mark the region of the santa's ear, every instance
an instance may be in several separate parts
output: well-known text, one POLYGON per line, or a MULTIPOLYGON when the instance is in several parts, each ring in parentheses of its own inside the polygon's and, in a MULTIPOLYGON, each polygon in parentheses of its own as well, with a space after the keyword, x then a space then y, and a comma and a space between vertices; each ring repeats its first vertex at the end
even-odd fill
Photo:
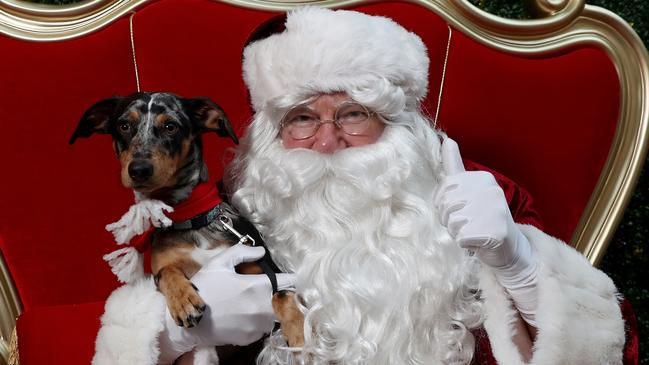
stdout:
POLYGON ((200 98, 185 99, 183 102, 185 109, 194 123, 196 124, 201 132, 215 132, 222 137, 230 137, 235 144, 239 144, 238 139, 225 113, 221 107, 207 98, 198 97, 200 98))
POLYGON ((113 97, 100 101, 92 106, 84 113, 69 141, 69 144, 73 144, 78 137, 88 138, 94 133, 98 133, 105 134, 109 133, 109 121, 123 97, 113 97))

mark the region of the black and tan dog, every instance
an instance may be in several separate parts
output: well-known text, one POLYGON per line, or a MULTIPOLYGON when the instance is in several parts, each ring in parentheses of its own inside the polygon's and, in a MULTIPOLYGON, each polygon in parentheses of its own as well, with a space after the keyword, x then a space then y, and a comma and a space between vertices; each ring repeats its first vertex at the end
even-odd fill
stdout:
MULTIPOLYGON (((208 132, 214 132, 223 137, 229 137, 237 144, 237 138, 223 110, 209 99, 203 98, 185 99, 169 93, 138 93, 125 97, 116 97, 103 100, 89 108, 84 114, 70 140, 71 145, 78 137, 89 137, 95 133, 111 134, 113 141, 113 148, 121 164, 121 179, 124 186, 133 189, 138 197, 160 200, 173 207, 188 198, 197 184, 208 182, 208 172, 202 156, 201 134, 208 132)), ((196 229, 158 229, 153 236, 151 259, 151 268, 159 288, 166 298, 170 313, 180 326, 193 327, 200 321, 205 305, 189 279, 196 273, 209 257, 201 258, 199 252, 234 245, 239 239, 225 229, 221 222, 203 217, 204 225, 196 229)), ((303 345, 303 318, 295 302, 293 293, 281 292, 273 296, 273 307, 282 325, 283 331, 291 346, 303 345)), ((236 223, 247 224, 227 203, 221 203, 218 207, 221 213, 236 223)), ((258 264, 239 264, 237 272, 249 274, 258 274, 262 272, 258 264)))

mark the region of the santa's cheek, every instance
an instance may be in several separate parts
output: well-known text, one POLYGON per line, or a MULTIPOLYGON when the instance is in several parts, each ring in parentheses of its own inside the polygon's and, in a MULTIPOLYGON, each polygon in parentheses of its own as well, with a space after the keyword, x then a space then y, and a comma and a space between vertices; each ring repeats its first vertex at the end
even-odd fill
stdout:
POLYGON ((308 149, 312 149, 315 140, 314 138, 310 138, 301 140, 297 140, 289 137, 286 137, 282 136, 282 146, 286 149, 304 148, 308 149))

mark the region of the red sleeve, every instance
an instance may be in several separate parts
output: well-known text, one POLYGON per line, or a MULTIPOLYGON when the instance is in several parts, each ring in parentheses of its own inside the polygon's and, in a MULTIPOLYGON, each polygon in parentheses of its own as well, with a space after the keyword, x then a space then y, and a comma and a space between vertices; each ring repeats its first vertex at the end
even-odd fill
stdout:
POLYGON ((543 226, 540 217, 533 207, 533 200, 531 195, 523 188, 507 177, 487 167, 469 160, 464 160, 465 169, 468 171, 486 171, 491 173, 503 190, 507 200, 515 222, 522 224, 527 224, 532 225, 543 231, 543 226))
POLYGON ((636 318, 630 302, 624 298, 620 305, 621 305, 622 314, 625 321, 625 333, 626 341, 624 350, 623 363, 625 365, 639 365, 639 343, 636 318))
POLYGON ((482 327, 473 331, 472 332, 474 336, 475 340, 475 350, 473 360, 470 365, 498 365, 492 353, 488 337, 486 332, 482 327))

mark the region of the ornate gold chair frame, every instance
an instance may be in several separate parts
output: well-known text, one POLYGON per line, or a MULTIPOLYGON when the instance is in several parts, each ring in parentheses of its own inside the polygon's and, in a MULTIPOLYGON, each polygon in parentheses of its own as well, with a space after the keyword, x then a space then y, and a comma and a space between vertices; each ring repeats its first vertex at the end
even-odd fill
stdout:
MULTIPOLYGON (((595 265, 599 263, 631 197, 644 162, 649 141, 649 57, 643 43, 629 25, 616 15, 602 8, 586 5, 583 0, 536 0, 530 1, 542 18, 531 20, 508 20, 483 12, 465 0, 409 0, 436 13, 450 24, 478 42, 508 53, 527 56, 544 56, 575 45, 590 45, 605 50, 616 67, 620 84, 620 111, 618 125, 607 161, 571 241, 573 245, 595 265)), ((0 0, 0 33, 20 39, 41 42, 57 41, 78 37, 106 26, 115 20, 152 0, 86 0, 72 5, 58 6, 35 4, 17 0, 0 0)), ((16 359, 10 359, 9 341, 21 306, 20 301, 4 262, 0 256, 0 363, 15 363, 16 359)), ((310 1, 288 0, 263 1, 257 0, 222 0, 233 5, 271 11, 283 11, 299 5, 310 4, 329 7, 339 7, 372 2, 359 0, 316 0, 310 1)), ((539 100, 540 104, 552 102, 539 100)))

